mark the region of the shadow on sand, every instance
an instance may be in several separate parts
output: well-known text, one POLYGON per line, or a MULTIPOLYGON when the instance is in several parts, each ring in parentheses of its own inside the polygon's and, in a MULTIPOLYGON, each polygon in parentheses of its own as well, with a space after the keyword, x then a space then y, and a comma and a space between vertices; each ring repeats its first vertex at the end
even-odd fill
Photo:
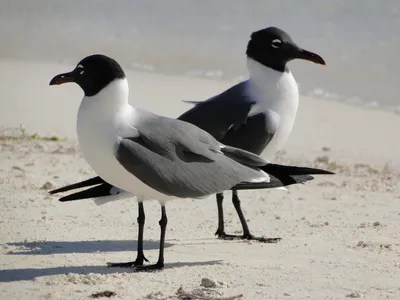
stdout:
MULTIPOLYGON (((45 276, 68 274, 69 273, 86 275, 91 273, 98 274, 112 274, 130 272, 134 272, 133 269, 117 268, 108 268, 105 266, 72 266, 70 267, 64 267, 42 268, 38 269, 32 268, 18 269, 14 269, 4 270, 0 271, 0 282, 11 282, 28 280, 32 280, 38 277, 45 276)), ((217 260, 213 261, 193 262, 184 262, 168 263, 165 265, 165 269, 174 268, 189 266, 198 266, 207 265, 222 264, 222 260, 217 260)))
MULTIPOLYGON (((8 246, 20 248, 15 250, 11 250, 6 254, 15 255, 42 255, 57 254, 80 253, 110 252, 131 251, 137 251, 137 241, 133 240, 99 240, 95 241, 46 241, 24 242, 13 242, 7 243, 8 246)), ((154 250, 159 248, 159 241, 144 241, 144 250, 154 250)), ((166 248, 175 245, 171 243, 165 243, 166 248)))
MULTIPOLYGON (((52 241, 20 242, 11 242, 6 244, 11 247, 18 247, 19 249, 9 251, 7 255, 45 255, 58 254, 81 253, 109 252, 128 251, 137 251, 137 241, 133 240, 101 240, 99 241, 52 241)), ((91 273, 98 274, 112 274, 130 272, 134 272, 134 269, 120 268, 109 268, 105 265, 103 266, 69 266, 45 268, 32 268, 16 269, 0 270, 0 282, 10 282, 28 280, 32 280, 38 277, 55 275, 59 275, 71 273, 86 275, 91 273)), ((215 261, 193 262, 184 262, 166 263, 165 269, 189 266, 198 266, 205 265, 222 264, 222 260, 213 260, 215 261)), ((144 241, 144 250, 157 250, 159 246, 159 241, 144 241)), ((174 245, 173 243, 165 243, 165 247, 170 247, 174 245)))

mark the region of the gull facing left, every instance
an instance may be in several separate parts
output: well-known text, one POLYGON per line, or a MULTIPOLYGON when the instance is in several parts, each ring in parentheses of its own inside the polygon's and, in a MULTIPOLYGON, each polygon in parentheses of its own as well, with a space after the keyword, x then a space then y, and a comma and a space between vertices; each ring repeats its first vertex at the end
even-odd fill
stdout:
POLYGON ((209 134, 201 129, 187 122, 160 116, 144 110, 128 105, 129 87, 124 71, 114 59, 100 54, 95 54, 82 59, 73 71, 55 76, 49 85, 56 85, 74 81, 82 88, 84 95, 78 112, 77 125, 78 140, 84 157, 96 173, 108 183, 133 194, 141 201, 155 199, 161 203, 161 215, 160 224, 161 230, 159 258, 155 265, 135 266, 136 270, 161 269, 164 265, 164 246, 167 217, 165 207, 166 201, 178 198, 200 198, 227 190, 257 189, 303 182, 313 179, 309 174, 333 174, 325 170, 269 164, 257 155, 240 149, 221 144, 209 134))

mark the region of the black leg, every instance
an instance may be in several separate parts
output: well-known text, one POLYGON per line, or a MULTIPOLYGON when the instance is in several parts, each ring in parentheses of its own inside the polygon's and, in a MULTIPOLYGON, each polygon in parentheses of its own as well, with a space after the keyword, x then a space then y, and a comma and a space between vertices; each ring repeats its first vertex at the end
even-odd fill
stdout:
POLYGON ((224 236, 220 237, 224 239, 239 239, 254 240, 265 243, 275 243, 281 240, 281 238, 273 238, 255 237, 251 234, 248 225, 241 208, 241 203, 238 194, 237 190, 233 190, 232 193, 232 201, 240 220, 242 227, 243 231, 243 235, 234 235, 224 234, 224 236))
POLYGON ((232 193, 232 202, 234 206, 240 220, 242 226, 243 232, 243 237, 246 238, 250 236, 251 236, 250 230, 249 230, 247 222, 244 216, 243 212, 241 208, 241 202, 239 198, 238 193, 236 190, 233 190, 232 193))
POLYGON ((167 223, 168 221, 165 206, 161 204, 161 218, 159 222, 161 234, 160 236, 160 240, 159 257, 157 263, 153 265, 140 266, 136 266, 134 270, 138 272, 145 271, 153 271, 162 269, 164 266, 164 253, 165 239, 167 223))
POLYGON ((144 256, 143 245, 143 236, 144 230, 145 218, 144 207, 143 202, 139 202, 138 205, 138 216, 137 221, 139 226, 138 231, 139 229, 138 236, 138 243, 137 256, 134 266, 139 266, 143 265, 144 261, 148 262, 148 259, 144 256))
POLYGON ((223 193, 218 193, 220 194, 216 194, 217 205, 218 211, 218 227, 216 233, 214 234, 219 236, 218 237, 222 238, 225 236, 224 227, 224 221, 223 202, 223 197, 224 199, 223 193))
POLYGON ((143 236, 145 220, 145 215, 143 202, 138 202, 138 216, 137 220, 138 224, 138 240, 137 255, 136 260, 132 262, 116 263, 108 263, 107 265, 110 267, 126 267, 131 268, 137 266, 142 266, 144 262, 144 261, 148 262, 147 258, 144 256, 143 245, 143 236))

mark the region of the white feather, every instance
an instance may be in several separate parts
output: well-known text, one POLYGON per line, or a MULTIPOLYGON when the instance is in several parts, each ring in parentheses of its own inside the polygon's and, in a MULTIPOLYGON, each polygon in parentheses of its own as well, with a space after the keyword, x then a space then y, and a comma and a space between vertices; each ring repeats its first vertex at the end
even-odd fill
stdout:
POLYGON ((276 113, 276 121, 278 125, 277 131, 274 136, 261 155, 265 159, 271 159, 275 154, 284 144, 292 131, 298 107, 299 95, 297 84, 290 71, 281 72, 265 66, 248 57, 247 64, 249 71, 249 83, 247 87, 247 92, 256 103, 250 112, 252 115, 270 110, 276 113))
MULTIPOLYGON (((153 189, 128 172, 118 161, 115 156, 115 148, 121 138, 126 137, 133 137, 138 134, 135 130, 135 122, 138 121, 138 114, 137 110, 128 104, 128 99, 129 91, 127 79, 117 79, 104 88, 97 94, 91 97, 84 97, 79 108, 77 122, 77 131, 79 143, 84 157, 96 173, 100 176, 107 182, 112 184, 121 189, 128 191, 134 189, 134 194, 145 199, 155 199, 162 202, 176 197, 168 196, 153 189)), ((110 201, 117 200, 122 198, 111 196, 110 201)))

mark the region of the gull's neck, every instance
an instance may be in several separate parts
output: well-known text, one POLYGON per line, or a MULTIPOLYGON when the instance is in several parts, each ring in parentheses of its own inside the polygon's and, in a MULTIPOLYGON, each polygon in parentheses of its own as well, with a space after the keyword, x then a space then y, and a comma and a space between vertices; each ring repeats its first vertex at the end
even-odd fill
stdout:
POLYGON ((252 108, 249 115, 254 115, 259 113, 272 112, 277 124, 276 131, 273 138, 261 154, 262 158, 270 159, 275 155, 276 151, 283 146, 290 134, 294 123, 298 107, 299 95, 297 84, 291 73, 287 68, 282 72, 273 69, 263 65, 252 59, 248 58, 247 63, 249 71, 249 79, 247 87, 247 91, 251 97, 256 103, 252 108))
POLYGON ((291 72, 287 67, 283 72, 275 70, 262 64, 251 58, 247 58, 247 64, 249 72, 249 85, 252 91, 259 95, 253 95, 258 101, 262 101, 262 99, 258 99, 262 94, 264 99, 271 103, 274 102, 280 102, 284 100, 291 102, 297 102, 298 98, 298 89, 297 84, 291 72))
POLYGON ((101 112, 99 116, 112 115, 118 113, 118 111, 128 105, 129 93, 129 89, 128 82, 126 78, 122 79, 116 79, 111 82, 98 93, 96 95, 88 97, 89 96, 85 96, 82 101, 81 106, 85 106, 96 107, 96 111, 101 112))
POLYGON ((297 110, 299 94, 297 84, 294 78, 288 68, 283 72, 272 69, 250 58, 247 59, 247 64, 249 72, 249 77, 248 92, 252 98, 254 100, 259 104, 253 110, 253 114, 267 109, 271 109, 282 116, 289 116, 290 118, 294 118, 297 110))
POLYGON ((259 86, 263 86, 267 84, 272 81, 278 81, 288 76, 292 76, 290 71, 286 66, 284 71, 278 71, 272 68, 266 66, 262 64, 251 58, 247 57, 247 65, 249 73, 249 79, 254 83, 259 86))

